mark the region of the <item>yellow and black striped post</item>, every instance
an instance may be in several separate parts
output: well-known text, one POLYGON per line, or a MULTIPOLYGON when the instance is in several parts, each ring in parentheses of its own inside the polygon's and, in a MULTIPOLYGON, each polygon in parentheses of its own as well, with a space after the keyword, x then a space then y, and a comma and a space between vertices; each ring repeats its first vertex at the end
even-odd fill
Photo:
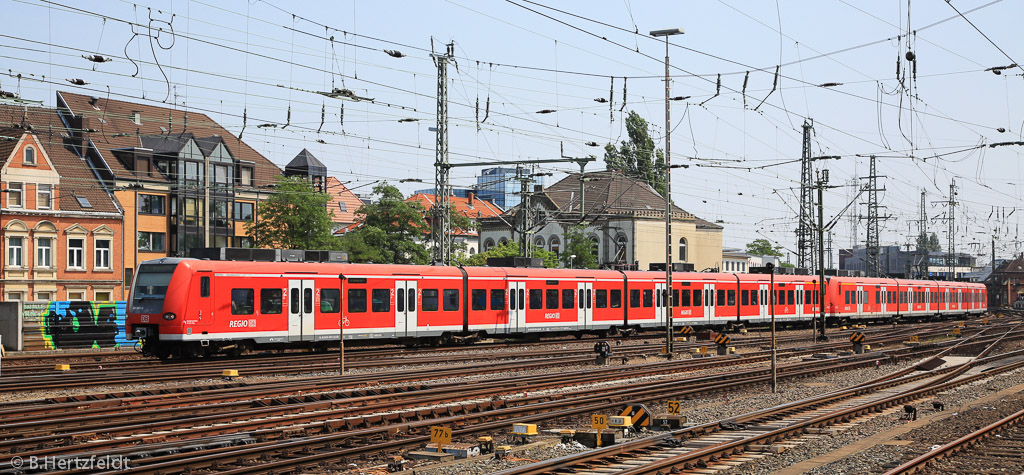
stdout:
POLYGON ((728 350, 727 346, 730 342, 730 338, 724 334, 718 334, 714 340, 717 345, 717 351, 718 355, 723 356, 728 354, 728 350))
POLYGON ((863 344, 866 338, 864 334, 858 331, 859 332, 853 332, 850 336, 850 340, 853 346, 853 351, 857 354, 863 354, 863 344))

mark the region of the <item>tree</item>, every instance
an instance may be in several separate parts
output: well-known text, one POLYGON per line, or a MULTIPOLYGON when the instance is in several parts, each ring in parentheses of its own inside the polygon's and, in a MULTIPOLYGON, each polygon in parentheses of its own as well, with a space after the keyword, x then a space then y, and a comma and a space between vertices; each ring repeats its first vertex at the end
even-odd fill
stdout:
POLYGON ((934 232, 929 236, 927 251, 941 251, 942 249, 941 245, 937 236, 934 232))
POLYGON ((617 149, 611 142, 605 146, 605 157, 606 169, 619 171, 625 175, 639 179, 650 185, 660 194, 664 197, 665 187, 664 177, 665 171, 665 163, 663 151, 654 147, 654 142, 649 133, 647 122, 634 111, 630 111, 626 119, 626 126, 629 140, 623 140, 617 149))
MULTIPOLYGON (((487 266, 487 258, 497 258, 520 257, 520 246, 518 242, 514 241, 505 241, 493 247, 487 251, 476 254, 467 258, 463 258, 459 259, 463 265, 470 266, 487 266)), ((545 250, 531 243, 531 250, 533 257, 542 258, 544 267, 549 268, 554 268, 560 265, 557 253, 545 250)))
POLYGON ((245 231, 256 247, 269 248, 327 250, 339 249, 339 241, 332 233, 332 213, 326 208, 331 196, 316 190, 310 182, 300 177, 282 177, 275 188, 275 194, 258 206, 257 220, 245 223, 245 231))
POLYGON ((562 261, 565 267, 588 269, 596 269, 598 266, 598 260, 593 248, 593 243, 584 232, 585 227, 580 225, 566 227, 564 236, 566 244, 565 249, 561 255, 562 261))
POLYGON ((341 241, 342 248, 349 252, 349 260, 354 262, 408 264, 425 264, 429 262, 429 251, 422 242, 430 230, 424 218, 424 209, 417 203, 406 202, 399 189, 384 182, 374 187, 373 193, 380 198, 374 203, 361 206, 356 214, 360 221, 360 226, 344 234, 341 241))
POLYGON ((780 251, 781 246, 772 246, 770 242, 766 239, 761 238, 757 239, 746 245, 746 252, 753 255, 768 256, 773 256, 780 257, 784 254, 780 251))

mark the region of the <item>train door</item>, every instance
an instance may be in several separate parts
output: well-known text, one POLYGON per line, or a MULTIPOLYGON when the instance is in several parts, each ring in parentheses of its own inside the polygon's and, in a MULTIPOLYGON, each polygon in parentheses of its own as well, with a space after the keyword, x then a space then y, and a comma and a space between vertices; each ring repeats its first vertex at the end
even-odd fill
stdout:
POLYGON ((214 279, 212 279, 213 273, 208 271, 200 274, 200 292, 198 320, 198 325, 207 325, 214 322, 214 310, 213 285, 214 279))
POLYGON ((665 298, 666 283, 655 283, 655 296, 656 318, 656 324, 659 328, 665 326, 667 310, 667 302, 665 298))
POLYGON ((712 323, 715 316, 715 285, 710 283, 708 284, 704 284, 704 312, 707 323, 712 323))
POLYGON ((770 306, 769 285, 763 283, 759 285, 758 296, 759 314, 762 321, 770 320, 771 312, 770 306))
POLYGON ((856 285, 856 294, 857 310, 856 312, 857 316, 863 316, 864 310, 864 306, 865 294, 862 285, 856 285))
POLYGON ((313 308, 314 280, 302 280, 294 279, 289 281, 289 316, 288 333, 289 341, 312 340, 314 335, 314 317, 313 308))
POLYGON ((796 306, 795 313, 795 318, 798 320, 802 320, 804 313, 804 307, 803 305, 807 302, 804 302, 804 294, 803 290, 804 288, 803 284, 795 284, 795 302, 796 306))
POLYGON ((395 285, 395 333, 397 337, 410 336, 415 336, 417 327, 417 281, 411 281, 396 280, 395 285))
POLYGON ((924 291, 924 308, 926 312, 931 310, 931 292, 930 288, 925 288, 924 291))
POLYGON ((509 299, 508 306, 509 310, 508 329, 509 333, 524 331, 526 330, 526 313, 525 286, 525 282, 519 282, 509 281, 509 299))
POLYGON ((588 297, 593 294, 593 282, 579 282, 577 285, 577 310, 578 314, 577 329, 588 329, 592 326, 593 318, 593 311, 592 306, 588 297))

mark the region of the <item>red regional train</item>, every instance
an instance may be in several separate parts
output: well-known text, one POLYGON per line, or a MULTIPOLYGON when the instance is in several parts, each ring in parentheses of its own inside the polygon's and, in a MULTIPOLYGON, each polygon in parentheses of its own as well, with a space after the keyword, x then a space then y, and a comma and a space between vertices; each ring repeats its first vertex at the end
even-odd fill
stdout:
MULTIPOLYGON (((129 298, 127 326, 129 338, 140 339, 143 353, 163 357, 243 352, 254 348, 322 347, 339 340, 386 340, 440 344, 496 336, 530 337, 549 333, 612 335, 664 328, 666 311, 664 274, 659 272, 602 270, 313 263, 217 261, 180 258, 163 258, 144 262, 138 267, 129 298)), ((673 326, 724 327, 769 321, 773 296, 777 322, 805 321, 818 314, 821 300, 831 322, 912 317, 928 318, 948 314, 976 314, 986 312, 987 293, 983 284, 874 278, 828 277, 824 299, 820 295, 816 276, 776 275, 772 289, 770 274, 676 273, 673 280, 673 326)))

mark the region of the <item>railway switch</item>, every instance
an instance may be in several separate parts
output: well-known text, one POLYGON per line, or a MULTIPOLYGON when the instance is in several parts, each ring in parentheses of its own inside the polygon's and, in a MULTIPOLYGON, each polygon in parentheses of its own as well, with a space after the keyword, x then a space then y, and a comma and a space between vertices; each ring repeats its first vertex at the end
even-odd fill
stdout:
POLYGON ((482 436, 477 438, 477 443, 479 444, 480 454, 489 454, 495 452, 495 447, 494 442, 492 437, 486 436, 482 436))
POLYGON ((608 359, 612 354, 611 347, 607 341, 602 341, 594 344, 594 351, 597 355, 595 362, 596 365, 607 365, 608 359))
POLYGON ((514 423, 512 430, 512 440, 519 445, 528 443, 536 437, 538 433, 536 424, 514 423))
POLYGON ((850 340, 853 346, 854 353, 859 354, 863 354, 864 350, 864 342, 866 338, 862 332, 856 331, 850 335, 850 340))

